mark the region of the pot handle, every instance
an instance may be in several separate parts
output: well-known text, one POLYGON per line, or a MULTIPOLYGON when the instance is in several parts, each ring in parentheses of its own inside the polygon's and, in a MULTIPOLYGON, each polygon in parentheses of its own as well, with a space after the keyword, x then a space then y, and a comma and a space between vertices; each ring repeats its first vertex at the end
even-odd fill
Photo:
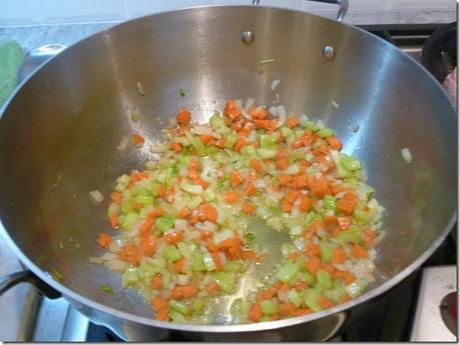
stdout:
MULTIPOLYGON (((337 21, 341 22, 345 16, 348 10, 348 0, 308 0, 311 1, 324 3, 335 4, 339 6, 339 9, 336 18, 337 21)), ((259 5, 259 4, 261 0, 251 0, 251 4, 255 6, 259 5)))
POLYGON ((50 299, 56 299, 61 297, 61 294, 53 288, 48 285, 38 278, 32 271, 28 270, 24 270, 7 275, 0 278, 0 297, 7 291, 11 288, 15 286, 20 283, 26 282, 32 285, 37 288, 40 292, 50 299))

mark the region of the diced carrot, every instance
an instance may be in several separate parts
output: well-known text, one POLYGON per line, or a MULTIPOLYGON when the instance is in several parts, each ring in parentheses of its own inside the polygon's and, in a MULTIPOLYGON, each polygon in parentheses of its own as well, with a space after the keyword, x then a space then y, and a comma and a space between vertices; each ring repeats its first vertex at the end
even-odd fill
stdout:
POLYGON ((215 140, 214 136, 210 135, 200 135, 199 138, 204 144, 209 145, 215 140))
POLYGON ((202 186, 203 189, 207 189, 209 185, 209 184, 200 178, 198 178, 194 180, 194 183, 202 186))
POLYGON ((340 264, 346 261, 346 254, 344 250, 338 247, 336 248, 335 248, 333 252, 331 261, 335 264, 340 264))
POLYGON ((304 142, 302 138, 298 138, 294 140, 291 145, 292 148, 299 148, 303 146, 305 146, 304 142))
POLYGON ((101 247, 106 248, 109 246, 112 241, 112 237, 104 232, 100 234, 98 241, 98 243, 101 247))
POLYGON ((254 184, 252 183, 248 183, 245 188, 244 190, 244 194, 248 197, 255 195, 257 192, 257 190, 254 184))
POLYGON ((247 179, 250 181, 254 181, 258 179, 258 176, 256 171, 254 170, 250 170, 249 174, 247 175, 247 179))
POLYGON ((337 217, 335 216, 325 216, 323 221, 325 226, 327 227, 333 225, 337 224, 337 217))
POLYGON ((225 106, 224 111, 224 115, 227 115, 231 120, 235 120, 242 115, 241 109, 237 106, 234 100, 228 100, 225 106))
POLYGON ((308 287, 308 284, 306 282, 302 281, 298 280, 300 281, 297 281, 294 285, 294 289, 295 287, 296 292, 300 292, 308 287))
POLYGON ((312 204, 312 203, 311 199, 307 196, 305 195, 301 195, 300 199, 299 208, 300 211, 304 212, 309 210, 312 204))
POLYGON ((309 308, 305 307, 304 308, 300 308, 295 311, 293 315, 294 316, 300 316, 308 314, 311 314, 312 312, 313 311, 309 308))
POLYGON ((112 201, 113 202, 117 204, 119 204, 121 203, 122 195, 120 192, 113 191, 112 193, 111 191, 110 197, 112 201))
POLYGON ((324 154, 327 154, 329 152, 328 148, 325 144, 321 143, 322 144, 318 145, 317 152, 324 154))
POLYGON ((253 122, 256 128, 263 129, 268 130, 266 131, 271 131, 275 130, 278 122, 277 120, 260 120, 255 119, 253 122))
POLYGON ((355 279, 355 278, 350 272, 346 271, 341 271, 337 270, 331 274, 332 278, 341 278, 344 280, 345 284, 349 284, 353 282, 355 279))
POLYGON ((113 229, 117 228, 119 224, 119 216, 116 214, 112 214, 109 218, 110 224, 113 229))
POLYGON ((147 237, 141 237, 140 240, 140 245, 144 254, 145 255, 150 257, 151 256, 155 254, 155 237, 151 235, 147 237))
POLYGON ((254 322, 258 322, 262 317, 263 316, 263 312, 260 305, 258 303, 254 303, 252 304, 251 305, 248 314, 249 319, 254 322))
POLYGON ((222 241, 218 246, 218 248, 227 252, 229 258, 233 260, 233 259, 237 259, 240 257, 242 249, 240 240, 236 237, 235 237, 222 241))
POLYGON ((292 204, 301 196, 301 193, 297 191, 293 190, 289 192, 288 192, 285 197, 284 200, 289 203, 292 204))
POLYGON ((186 218, 191 215, 192 211, 189 208, 185 207, 186 208, 182 208, 179 212, 178 216, 182 219, 186 218))
POLYGON ((275 166, 276 166, 278 170, 284 170, 289 166, 289 162, 287 158, 282 157, 282 158, 277 159, 276 163, 275 161, 275 166))
POLYGON ((260 106, 256 108, 257 107, 251 106, 248 112, 252 119, 257 119, 261 120, 266 118, 268 115, 268 111, 264 108, 260 106))
POLYGON ((260 172, 263 170, 263 166, 261 161, 258 159, 251 159, 250 164, 250 165, 255 171, 260 172))
POLYGON ((178 142, 173 142, 172 144, 171 142, 170 149, 177 153, 178 151, 179 153, 182 149, 182 148, 181 144, 177 143, 178 142))
POLYGON ((318 300, 318 304, 324 309, 326 309, 330 308, 334 306, 334 303, 330 300, 329 299, 322 295, 321 295, 318 300))
POLYGON ((191 112, 187 109, 184 108, 179 110, 176 116, 176 120, 179 125, 186 125, 190 123, 191 119, 191 112))
POLYGON ((120 259, 128 262, 134 266, 138 266, 140 264, 141 254, 141 253, 138 247, 134 245, 129 244, 122 246, 119 253, 119 257, 120 259))
POLYGON ((290 213, 292 211, 293 205, 286 201, 283 201, 282 206, 282 211, 288 213, 290 213))
POLYGON ((182 233, 180 232, 171 232, 164 235, 164 240, 169 244, 173 244, 182 241, 184 237, 182 233))
POLYGON ((245 146, 249 143, 247 139, 243 137, 239 137, 235 143, 234 146, 234 150, 238 152, 240 152, 243 147, 245 146))
POLYGON ((285 185, 289 183, 292 179, 292 176, 288 175, 278 175, 278 180, 279 180, 281 185, 285 185))
POLYGON ((220 286, 216 281, 212 282, 206 287, 206 291, 213 294, 218 293, 220 290, 220 286))
POLYGON ((256 207, 253 205, 249 203, 243 203, 241 206, 241 210, 245 213, 249 215, 254 214, 256 210, 256 207))
POLYGON ((139 233, 141 238, 143 238, 148 237, 154 224, 154 218, 152 218, 148 217, 141 225, 139 229, 139 233))
POLYGON ((339 193, 347 190, 347 188, 340 184, 336 184, 331 186, 332 193, 335 195, 339 193))
POLYGON ((321 251, 320 246, 316 244, 310 243, 305 246, 305 251, 310 257, 314 257, 314 256, 318 257, 321 255, 321 251))
POLYGON ((353 245, 351 253, 352 256, 358 259, 363 258, 367 258, 368 256, 368 252, 361 246, 357 244, 356 244, 354 245, 353 245))
POLYGON ((152 306, 154 310, 156 315, 155 316, 157 320, 163 321, 167 321, 169 317, 168 316, 169 307, 167 301, 164 299, 160 297, 155 297, 152 302, 152 306))
POLYGON ((185 262, 185 257, 184 259, 183 257, 175 262, 174 262, 173 266, 176 273, 180 273, 184 272, 185 262))
POLYGON ((163 288, 163 281, 161 275, 155 275, 151 280, 151 287, 156 290, 163 288))
POLYGON ((321 266, 321 262, 319 258, 317 257, 311 257, 305 261, 305 267, 311 274, 316 275, 317 271, 319 270, 321 266))
POLYGON ((309 179, 308 184, 310 189, 311 195, 319 197, 324 197, 327 193, 328 195, 329 188, 329 184, 322 174, 318 173, 313 176, 309 176, 309 179))
POLYGON ((254 251, 252 250, 243 250, 241 253, 240 257, 244 260, 252 260, 256 258, 256 255, 254 251))
POLYGON ((182 286, 177 286, 171 290, 171 298, 176 299, 187 299, 192 297, 196 295, 198 291, 196 288, 190 285, 184 285, 182 286))
POLYGON ((307 240, 311 239, 316 233, 320 225, 320 221, 314 221, 310 226, 310 228, 306 231, 305 236, 307 240))
POLYGON ((134 133, 132 136, 132 138, 133 142, 136 147, 139 147, 143 145, 145 141, 144 137, 138 133, 134 133))
POLYGON ((230 182, 232 186, 232 187, 236 187, 241 184, 244 180, 240 173, 236 170, 231 171, 230 182))
POLYGON ((341 141, 337 138, 333 136, 329 137, 327 137, 326 140, 331 148, 335 150, 341 150, 342 146, 342 145, 341 141))
POLYGON ((269 315, 269 319, 272 321, 278 320, 280 317, 281 316, 277 313, 276 313, 269 315))
POLYGON ((201 220, 207 220, 213 223, 217 223, 217 211, 215 207, 210 204, 206 203, 199 205, 198 209, 199 211, 199 216, 201 220))
POLYGON ((227 203, 232 204, 236 203, 239 199, 240 197, 240 193, 235 191, 228 191, 224 193, 224 198, 227 203))
POLYGON ((339 217, 337 218, 337 222, 342 230, 347 230, 350 226, 352 223, 352 218, 348 216, 342 216, 344 217, 339 217))
POLYGON ((278 313, 282 316, 293 316, 293 315, 297 309, 294 304, 290 303, 281 303, 279 304, 278 305, 278 313))
POLYGON ((352 193, 347 192, 336 204, 337 209, 347 214, 348 214, 352 213, 357 203, 357 197, 352 193))
POLYGON ((222 149, 225 147, 225 140, 223 139, 221 139, 217 141, 216 140, 215 145, 218 147, 222 149))
POLYGON ((133 208, 139 210, 142 208, 142 205, 138 202, 135 200, 134 200, 131 205, 132 205, 133 208))
POLYGON ((150 219, 154 220, 156 218, 162 215, 163 214, 163 210, 161 208, 157 208, 148 213, 147 218, 150 219))
POLYGON ((292 252, 288 254, 288 259, 292 261, 295 261, 296 258, 299 257, 299 253, 297 252, 292 252))
POLYGON ((331 233, 333 237, 337 237, 339 233, 343 231, 341 227, 339 226, 334 227, 331 231, 331 233))
POLYGON ((376 234, 374 230, 370 228, 364 228, 362 231, 362 238, 365 243, 368 247, 372 245, 374 240, 376 236, 376 234))
POLYGON ((333 267, 335 266, 329 263, 324 263, 321 265, 321 269, 322 269, 327 272, 331 274, 335 271, 336 271, 335 267, 333 267))
POLYGON ((223 269, 223 264, 220 256, 218 252, 211 252, 212 257, 217 271, 222 271, 223 269))
POLYGON ((265 290, 260 291, 257 296, 258 301, 259 300, 263 300, 272 299, 277 294, 277 290, 273 287, 270 288, 265 290))
POLYGON ((347 302, 351 300, 352 299, 349 295, 345 294, 346 295, 342 296, 338 302, 338 304, 342 304, 347 302))
POLYGON ((309 179, 308 175, 304 174, 300 174, 294 177, 293 176, 292 182, 291 184, 292 188, 298 189, 302 189, 308 187, 308 179, 309 179))
POLYGON ((300 122, 297 118, 293 117, 288 117, 286 121, 286 126, 290 128, 293 128, 299 125, 300 123, 300 122))

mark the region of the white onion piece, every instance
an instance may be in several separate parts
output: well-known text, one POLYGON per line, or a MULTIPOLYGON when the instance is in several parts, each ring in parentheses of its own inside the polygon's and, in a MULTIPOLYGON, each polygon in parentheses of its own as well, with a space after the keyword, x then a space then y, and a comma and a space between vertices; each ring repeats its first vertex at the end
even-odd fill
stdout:
POLYGON ((278 108, 274 106, 273 106, 268 109, 268 110, 270 114, 276 117, 278 116, 278 108))
POLYGON ((95 203, 97 204, 103 201, 104 200, 104 196, 102 194, 99 190, 96 190, 89 192, 90 199, 95 203))
POLYGON ((410 150, 406 147, 401 150, 401 153, 404 160, 409 164, 412 162, 412 155, 410 150))
POLYGON ((141 82, 139 80, 136 84, 137 90, 139 94, 143 96, 145 95, 145 91, 141 82))
POLYGON ((280 82, 280 80, 273 80, 271 84, 271 88, 270 86, 271 91, 274 91, 279 84, 280 82))
POLYGON ((255 100, 251 98, 248 98, 246 102, 246 104, 244 108, 245 111, 247 112, 251 106, 253 106, 255 102, 255 100))

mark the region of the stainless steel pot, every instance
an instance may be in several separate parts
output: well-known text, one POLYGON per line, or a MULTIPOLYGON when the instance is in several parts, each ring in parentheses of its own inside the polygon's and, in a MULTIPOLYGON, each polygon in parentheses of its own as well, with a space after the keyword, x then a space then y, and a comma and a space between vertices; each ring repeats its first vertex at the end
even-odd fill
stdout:
MULTIPOLYGON (((0 123, 0 212, 3 235, 22 261, 42 281, 58 291, 93 322, 107 326, 123 338, 131 340, 160 340, 173 330, 184 332, 193 339, 234 341, 239 340, 322 340, 331 336, 342 324, 347 310, 385 292, 417 268, 441 243, 455 221, 457 164, 457 119, 446 95, 437 82, 420 65, 391 45, 357 28, 302 12, 262 7, 226 6, 186 9, 159 14, 124 23, 86 39, 66 50, 44 66, 22 85, 3 112, 0 123), (378 248, 376 281, 364 295, 350 302, 312 315, 258 324, 205 326, 167 323, 154 320, 149 306, 134 292, 121 289, 118 277, 100 266, 90 264, 87 257, 97 254, 96 237, 106 226, 104 205, 96 207, 88 201, 88 192, 97 188, 107 195, 116 177, 128 169, 141 167, 150 153, 129 148, 122 152, 115 149, 123 136, 139 131, 150 141, 155 141, 177 109, 184 106, 192 109, 195 119, 204 121, 229 98, 255 98, 258 103, 270 104, 277 96, 269 87, 272 79, 280 79, 279 97, 293 114, 305 113, 313 119, 321 119, 335 130, 344 143, 344 151, 355 155, 365 163, 370 185, 377 188, 377 197, 387 209, 384 219, 387 235, 378 248), (116 296, 107 296, 98 289, 101 284, 109 284, 117 290, 116 296), (408 147, 414 156, 411 164, 406 163, 400 155, 403 147, 408 147), (133 123, 128 116, 135 107, 143 115, 139 123, 133 123), (56 281, 49 273, 56 268, 64 274, 64 281, 56 281), (139 94, 135 86, 139 80, 144 86, 145 96, 139 94), (274 63, 261 65, 259 60, 273 58, 274 63), (185 98, 179 95, 179 89, 185 90, 185 98)), ((16 281, 31 278, 29 274, 16 276, 16 281)), ((0 292, 7 287, 3 282, 0 292)))

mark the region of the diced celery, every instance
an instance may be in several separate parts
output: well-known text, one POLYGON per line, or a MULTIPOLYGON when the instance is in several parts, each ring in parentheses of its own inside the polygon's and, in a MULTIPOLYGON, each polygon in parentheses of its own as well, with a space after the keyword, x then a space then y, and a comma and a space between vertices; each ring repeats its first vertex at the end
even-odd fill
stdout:
POLYGON ((232 273, 224 272, 218 272, 213 274, 213 276, 214 280, 218 283, 222 291, 229 293, 233 292, 234 289, 236 284, 236 274, 232 273))
POLYGON ((271 321, 270 317, 266 315, 265 315, 258 321, 261 322, 266 322, 271 321))
POLYGON ((321 241, 320 243, 321 257, 321 261, 327 263, 331 262, 332 257, 334 249, 334 246, 330 244, 331 243, 325 241, 321 241))
POLYGON ((278 150, 274 150, 259 148, 261 149, 257 149, 257 152, 260 157, 264 159, 270 159, 276 157, 277 151, 278 150))
POLYGON ((231 134, 227 136, 226 137, 224 142, 224 146, 227 148, 232 148, 233 146, 236 142, 238 138, 236 135, 231 134))
POLYGON ((158 231, 163 232, 174 227, 175 225, 176 218, 171 216, 160 216, 162 217, 158 217, 155 222, 155 229, 160 230, 158 231))
POLYGON ((149 182, 150 188, 151 191, 154 196, 157 196, 161 189, 162 185, 159 183, 153 180, 149 182))
POLYGON ((129 199, 123 198, 121 204, 121 211, 124 213, 128 213, 133 211, 133 209, 131 199, 129 199))
POLYGON ((264 134, 260 136, 260 147, 264 149, 277 149, 277 145, 276 142, 278 138, 275 137, 277 136, 266 135, 268 134, 264 134))
POLYGON ((283 264, 283 265, 278 272, 276 276, 278 279, 284 283, 288 283, 290 281, 296 276, 299 271, 299 269, 297 265, 289 261, 288 261, 283 264))
POLYGON ((197 152, 197 153, 201 155, 201 154, 205 153, 206 149, 206 147, 204 143, 198 138, 196 137, 191 137, 193 138, 189 139, 190 142, 194 148, 197 152))
POLYGON ((351 298, 354 298, 362 294, 362 293, 367 286, 367 282, 361 279, 357 279, 352 283, 345 286, 345 290, 351 298))
POLYGON ((211 118, 209 119, 210 125, 213 129, 217 129, 220 128, 225 127, 225 123, 223 119, 219 114, 218 112, 215 112, 211 118))
POLYGON ((207 268, 204 263, 203 258, 203 256, 199 253, 196 252, 192 255, 191 260, 191 268, 193 272, 201 272, 206 270, 207 268))
POLYGON ((265 315, 271 315, 277 312, 278 306, 278 302, 276 298, 275 298, 268 300, 264 300, 260 303, 262 311, 265 315))
POLYGON ((306 271, 304 272, 299 272, 298 274, 298 278, 303 281, 304 281, 309 285, 313 285, 315 282, 315 277, 310 273, 306 271))
POLYGON ((327 128, 321 128, 316 134, 322 138, 324 138, 329 137, 334 135, 334 133, 331 129, 327 128))
POLYGON ((356 226, 352 226, 350 229, 343 231, 338 234, 336 238, 340 243, 344 244, 350 242, 357 243, 361 243, 362 239, 361 239, 359 230, 356 226))
POLYGON ((188 315, 190 311, 190 309, 186 304, 176 300, 172 299, 168 301, 168 304, 170 308, 184 315, 188 315))
POLYGON ((359 223, 363 223, 361 224, 373 222, 372 221, 376 215, 376 209, 371 207, 366 207, 369 209, 365 210, 364 209, 364 205, 360 205, 355 209, 353 213, 353 218, 359 223))
POLYGON ((190 245, 185 242, 179 242, 177 245, 178 248, 182 255, 183 256, 186 258, 192 258, 193 254, 191 250, 190 249, 190 245))
POLYGON ((319 304, 320 293, 314 289, 306 289, 303 294, 304 302, 309 308, 316 312, 321 310, 321 308, 319 304))
POLYGON ((239 273, 243 271, 243 262, 239 260, 228 260, 224 267, 224 271, 228 272, 239 273))
POLYGON ((205 303, 204 299, 199 298, 195 300, 194 300, 191 306, 194 314, 202 314, 204 309, 205 303))
POLYGON ((248 312, 249 308, 249 304, 246 300, 242 298, 237 298, 232 304, 230 309, 233 316, 246 316, 248 312))
POLYGON ((182 190, 183 190, 191 194, 198 195, 203 193, 203 189, 201 185, 195 184, 191 184, 186 182, 182 182, 180 186, 182 190))
POLYGON ((302 257, 300 256, 299 256, 295 259, 294 263, 298 268, 300 272, 304 267, 304 261, 302 257))
POLYGON ((336 198, 333 196, 328 195, 324 197, 323 202, 323 209, 328 210, 336 211, 336 198))
POLYGON ((324 295, 329 299, 330 299, 336 303, 338 302, 347 294, 345 289, 343 287, 339 287, 331 290, 328 290, 324 291, 324 295))
POLYGON ((143 196, 152 196, 152 192, 147 189, 148 188, 138 187, 134 187, 130 192, 130 193, 132 197, 143 196))
POLYGON ((179 251, 175 245, 167 245, 164 249, 164 255, 166 259, 172 262, 179 260, 181 257, 182 256, 180 251, 179 251))
POLYGON ((203 262, 205 267, 207 271, 214 271, 216 268, 212 255, 209 253, 205 253, 203 256, 203 262))
POLYGON ((286 295, 289 301, 295 305, 296 307, 300 307, 303 301, 303 300, 299 293, 295 292, 297 291, 293 289, 291 289, 286 295))
POLYGON ((137 221, 139 217, 140 216, 136 213, 134 212, 130 212, 124 216, 120 221, 120 224, 122 229, 127 231, 132 229, 133 226, 137 221))
POLYGON ((257 152, 255 147, 253 146, 244 146, 241 151, 242 155, 246 157, 252 157, 256 156, 257 152))
POLYGON ((181 323, 186 323, 186 319, 184 315, 173 309, 170 309, 168 313, 169 318, 174 322, 181 323))
POLYGON ((202 194, 204 198, 207 202, 212 201, 216 199, 216 196, 213 190, 214 189, 208 188, 202 194))
POLYGON ((340 156, 340 162, 346 170, 351 171, 355 171, 361 169, 361 164, 359 160, 353 157, 341 153, 340 156))
POLYGON ((288 136, 292 135, 293 131, 288 127, 283 126, 281 129, 281 133, 286 137, 290 137, 288 136))
POLYGON ((179 156, 179 162, 184 165, 188 166, 191 160, 191 159, 190 155, 186 154, 183 154, 179 156))
POLYGON ((202 203, 202 199, 201 196, 196 196, 192 198, 189 203, 188 206, 190 209, 193 209, 197 207, 202 203))
POLYGON ((306 128, 314 132, 318 130, 319 128, 317 124, 311 121, 305 121, 304 126, 306 128))
POLYGON ((331 278, 330 274, 326 271, 322 269, 319 269, 316 274, 316 277, 319 283, 320 284, 326 289, 332 289, 333 287, 332 279, 331 278))
POLYGON ((142 205, 153 205, 154 203, 154 197, 152 196, 148 196, 140 195, 136 197, 136 201, 142 205))
POLYGON ((122 274, 122 286, 125 287, 130 287, 137 282, 138 278, 136 269, 130 268, 122 274))
POLYGON ((293 130, 293 131, 296 138, 302 137, 304 133, 304 130, 300 129, 297 129, 293 130))

